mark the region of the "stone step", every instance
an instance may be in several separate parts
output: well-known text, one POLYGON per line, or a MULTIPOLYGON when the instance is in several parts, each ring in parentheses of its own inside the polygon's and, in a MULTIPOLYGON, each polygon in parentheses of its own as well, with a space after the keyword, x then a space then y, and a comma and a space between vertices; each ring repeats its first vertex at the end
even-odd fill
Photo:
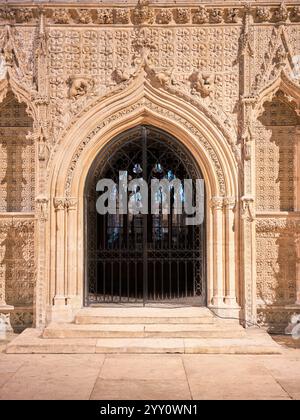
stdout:
POLYGON ((267 333, 260 331, 247 333, 245 338, 236 338, 232 339, 228 338, 191 339, 169 338, 116 338, 112 339, 104 338, 100 339, 94 338, 71 338, 59 339, 43 338, 41 330, 33 329, 27 329, 15 339, 7 345, 6 352, 10 354, 30 354, 34 353, 39 354, 60 354, 117 353, 168 353, 221 354, 282 354, 281 347, 270 338, 267 333))
POLYGON ((246 336, 245 330, 240 326, 235 326, 228 324, 221 325, 221 324, 157 324, 89 324, 85 325, 67 324, 61 324, 51 323, 43 332, 43 338, 133 338, 237 338, 246 336))
POLYGON ((129 307, 119 308, 104 307, 100 308, 87 308, 79 311, 76 315, 75 320, 75 324, 157 324, 189 324, 214 323, 215 318, 211 311, 206 308, 195 307, 165 308, 148 307, 142 308, 143 307, 135 308, 129 307))

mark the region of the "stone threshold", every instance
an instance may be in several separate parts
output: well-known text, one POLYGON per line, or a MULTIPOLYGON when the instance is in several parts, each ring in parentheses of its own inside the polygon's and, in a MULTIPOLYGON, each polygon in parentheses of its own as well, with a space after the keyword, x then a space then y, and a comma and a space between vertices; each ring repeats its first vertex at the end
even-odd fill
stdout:
POLYGON ((42 338, 42 330, 34 329, 27 329, 10 343, 6 346, 6 353, 13 354, 93 354, 97 353, 112 354, 135 354, 139 353, 150 354, 162 354, 160 353, 173 354, 253 354, 251 355, 281 354, 283 350, 281 346, 273 341, 269 335, 261 330, 247 330, 246 338, 203 338, 199 339, 195 338, 185 338, 181 339, 173 338, 93 338, 68 338, 60 339, 42 338))

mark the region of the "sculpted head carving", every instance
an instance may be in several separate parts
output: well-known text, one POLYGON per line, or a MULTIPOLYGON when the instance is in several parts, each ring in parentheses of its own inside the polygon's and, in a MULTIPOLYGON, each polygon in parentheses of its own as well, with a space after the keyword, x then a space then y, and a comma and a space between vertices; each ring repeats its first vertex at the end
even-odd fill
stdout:
POLYGON ((112 74, 112 78, 118 85, 127 81, 133 76, 133 72, 131 70, 125 69, 115 69, 112 74))
POLYGON ((69 98, 72 99, 78 99, 78 98, 88 94, 92 89, 94 87, 94 83, 92 79, 88 77, 84 76, 72 76, 68 79, 69 91, 69 98))
POLYGON ((204 72, 196 71, 196 72, 192 74, 190 78, 192 90, 196 91, 196 92, 200 93, 203 98, 207 97, 211 95, 214 89, 214 76, 211 74, 204 72))

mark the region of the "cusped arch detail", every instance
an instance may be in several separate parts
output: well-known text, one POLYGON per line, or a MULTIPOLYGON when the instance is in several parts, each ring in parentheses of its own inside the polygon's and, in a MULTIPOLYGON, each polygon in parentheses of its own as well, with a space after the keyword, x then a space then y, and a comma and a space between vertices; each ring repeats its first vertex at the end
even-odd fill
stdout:
POLYGON ((278 91, 282 91, 286 97, 288 102, 294 105, 296 111, 299 115, 300 109, 300 85, 291 79, 283 69, 278 77, 268 85, 261 90, 257 98, 255 109, 256 109, 256 114, 258 117, 261 113, 265 102, 271 102, 274 97, 278 91))
POLYGON ((29 116, 32 117, 34 123, 38 122, 37 121, 37 111, 35 106, 32 100, 32 95, 11 77, 8 77, 0 80, 0 104, 4 100, 9 90, 11 90, 17 99, 19 103, 24 103, 26 106, 26 110, 29 116))

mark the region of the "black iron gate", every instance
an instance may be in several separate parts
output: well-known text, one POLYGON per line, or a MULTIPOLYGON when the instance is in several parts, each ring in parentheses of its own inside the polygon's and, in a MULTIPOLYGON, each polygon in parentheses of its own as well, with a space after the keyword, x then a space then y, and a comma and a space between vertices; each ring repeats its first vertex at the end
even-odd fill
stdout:
MULTIPOLYGON (((110 148, 98 158, 91 169, 86 188, 86 281, 85 302, 88 306, 103 303, 132 303, 163 302, 202 305, 206 305, 205 286, 205 233, 204 224, 197 226, 187 226, 185 214, 175 214, 171 191, 171 204, 169 214, 150 214, 150 187, 149 190, 149 214, 113 214, 99 215, 96 211, 96 185, 99 180, 105 178, 113 179, 118 184, 119 171, 126 172, 129 181, 135 178, 143 178, 150 185, 152 179, 191 179, 202 178, 189 152, 182 147, 177 140, 165 133, 152 127, 138 127, 117 138, 110 148)), ((138 191, 130 196, 130 200, 138 200, 138 191)))

